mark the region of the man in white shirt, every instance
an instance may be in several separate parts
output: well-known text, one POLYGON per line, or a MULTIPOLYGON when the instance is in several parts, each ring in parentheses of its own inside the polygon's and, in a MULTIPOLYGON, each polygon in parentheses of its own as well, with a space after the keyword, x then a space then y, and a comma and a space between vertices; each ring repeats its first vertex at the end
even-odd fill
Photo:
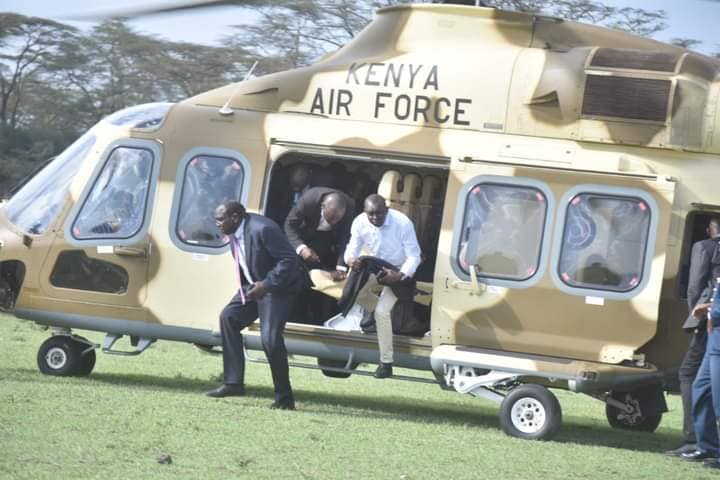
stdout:
POLYGON ((383 197, 374 193, 364 200, 364 212, 356 217, 351 226, 351 237, 345 251, 345 261, 352 269, 357 270, 361 268, 360 256, 363 249, 372 256, 390 263, 399 270, 384 268, 376 275, 371 275, 366 284, 358 294, 356 302, 368 311, 375 312, 375 316, 380 356, 380 364, 375 373, 375 378, 386 378, 392 376, 393 352, 391 312, 398 299, 391 287, 406 279, 411 279, 421 262, 421 252, 413 223, 407 216, 396 210, 388 208, 383 197), (374 292, 378 284, 383 286, 379 298, 374 292))

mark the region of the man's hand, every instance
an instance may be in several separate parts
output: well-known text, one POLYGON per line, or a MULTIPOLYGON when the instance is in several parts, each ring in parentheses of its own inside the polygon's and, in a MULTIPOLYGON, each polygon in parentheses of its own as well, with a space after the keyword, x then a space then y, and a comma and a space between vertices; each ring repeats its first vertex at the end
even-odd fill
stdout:
POLYGON ((306 246, 300 253, 301 256, 305 262, 310 263, 319 263, 320 259, 317 253, 311 248, 306 246))
POLYGON ((710 303, 705 303, 703 304, 699 304, 694 307, 692 311, 692 316, 698 319, 702 319, 702 318, 707 316, 707 313, 711 305, 710 303))
POLYGON ((401 272, 392 270, 385 267, 383 267, 384 275, 381 275, 378 279, 378 283, 384 285, 392 285, 402 280, 404 276, 401 272))
POLYGON ((340 282, 346 279, 347 275, 346 271, 337 270, 329 273, 331 277, 334 282, 340 282))
POLYGON ((349 267, 354 270, 360 270, 362 266, 362 262, 357 258, 352 258, 347 262, 349 267))
POLYGON ((255 301, 263 298, 269 289, 266 286, 263 282, 258 282, 253 284, 251 288, 247 291, 246 297, 248 300, 255 301))

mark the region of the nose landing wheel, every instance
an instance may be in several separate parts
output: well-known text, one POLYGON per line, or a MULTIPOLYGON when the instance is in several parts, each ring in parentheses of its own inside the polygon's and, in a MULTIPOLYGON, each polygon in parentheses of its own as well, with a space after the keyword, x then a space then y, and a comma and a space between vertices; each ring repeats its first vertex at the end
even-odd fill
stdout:
POLYGON ((75 336, 56 335, 48 339, 40 346, 37 356, 38 368, 43 374, 57 376, 88 376, 94 368, 96 360, 95 347, 86 338, 75 336))

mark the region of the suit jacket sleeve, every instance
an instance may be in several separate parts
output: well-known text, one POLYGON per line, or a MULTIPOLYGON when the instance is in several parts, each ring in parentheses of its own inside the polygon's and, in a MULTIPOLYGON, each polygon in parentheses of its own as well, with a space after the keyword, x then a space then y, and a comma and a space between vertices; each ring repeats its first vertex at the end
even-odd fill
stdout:
POLYGON ((708 284, 708 280, 711 272, 711 257, 713 252, 707 248, 708 242, 701 241, 694 244, 692 248, 691 255, 690 269, 687 292, 687 300, 689 309, 692 310, 700 298, 708 284))
POLYGON ((281 290, 292 285, 297 280, 298 270, 298 257, 277 225, 273 224, 263 226, 259 233, 262 244, 265 249, 274 262, 273 268, 269 270, 266 276, 262 281, 271 291, 281 290))
POLYGON ((308 213, 311 209, 310 200, 307 195, 303 195, 298 201, 295 206, 293 206, 285 220, 284 227, 284 232, 292 247, 296 249, 305 243, 302 238, 302 227, 307 222, 306 218, 308 213))

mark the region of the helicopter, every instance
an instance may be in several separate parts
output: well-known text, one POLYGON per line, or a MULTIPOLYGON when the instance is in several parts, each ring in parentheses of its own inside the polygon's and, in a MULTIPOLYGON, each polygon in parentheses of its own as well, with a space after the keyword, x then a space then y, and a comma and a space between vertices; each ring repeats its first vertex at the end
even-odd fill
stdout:
MULTIPOLYGON (((416 301, 430 328, 425 336, 394 335, 395 364, 419 374, 393 376, 398 381, 422 382, 500 404, 500 424, 507 434, 525 439, 551 439, 561 426, 563 412, 552 388, 585 394, 604 402, 610 426, 637 431, 655 431, 666 409, 664 390, 670 389, 687 342, 679 324, 687 315, 685 299, 690 249, 720 205, 713 179, 720 173, 719 97, 720 61, 667 44, 609 29, 555 18, 470 5, 445 3, 386 6, 356 38, 311 66, 242 81, 175 103, 140 105, 116 113, 99 122, 0 205, 0 307, 17 317, 50 327, 52 334, 37 350, 39 371, 51 375, 90 375, 95 365, 97 348, 108 354, 139 355, 158 340, 185 342, 213 353, 220 344, 218 314, 235 288, 229 246, 212 221, 212 209, 228 199, 240 200, 251 212, 266 213, 288 188, 287 171, 300 164, 335 173, 335 180, 349 192, 360 175, 370 179, 375 191, 414 222, 424 256, 416 301), (95 345, 76 331, 105 333, 102 345, 95 345), (129 338, 130 348, 119 348, 120 339, 129 338)), ((369 374, 358 366, 379 363, 375 334, 334 328, 329 317, 311 323, 287 322, 285 340, 289 354, 318 359, 316 363, 290 363, 340 378, 369 374)), ((314 290, 337 299, 343 287, 313 270, 314 290)), ((247 351, 262 350, 258 325, 254 323, 244 337, 247 351)))

